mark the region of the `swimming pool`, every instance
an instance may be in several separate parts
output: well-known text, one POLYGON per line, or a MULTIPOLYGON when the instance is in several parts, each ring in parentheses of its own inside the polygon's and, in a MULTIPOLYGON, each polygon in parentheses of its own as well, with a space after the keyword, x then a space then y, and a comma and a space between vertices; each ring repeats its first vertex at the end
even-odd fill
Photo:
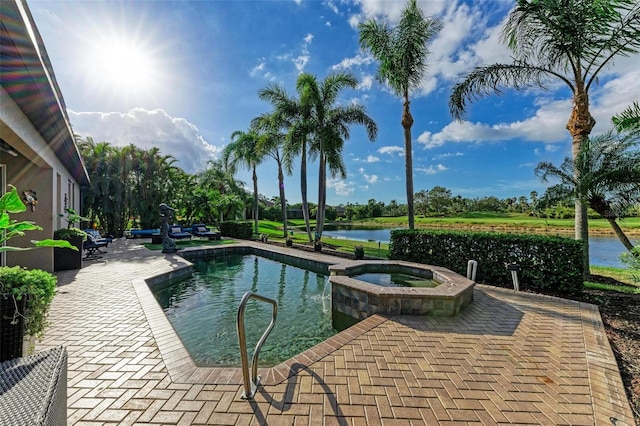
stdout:
MULTIPOLYGON (((326 271, 314 271, 253 254, 230 253, 219 256, 202 259, 189 259, 195 265, 192 276, 165 287, 154 288, 153 292, 162 309, 195 362, 199 366, 240 366, 240 360, 236 328, 236 318, 239 301, 247 290, 278 301, 278 317, 275 326, 260 353, 260 366, 273 366, 294 356, 338 333, 332 326, 330 292, 326 271)), ((271 306, 250 299, 245 311, 245 325, 250 356, 256 343, 271 320, 271 306)))

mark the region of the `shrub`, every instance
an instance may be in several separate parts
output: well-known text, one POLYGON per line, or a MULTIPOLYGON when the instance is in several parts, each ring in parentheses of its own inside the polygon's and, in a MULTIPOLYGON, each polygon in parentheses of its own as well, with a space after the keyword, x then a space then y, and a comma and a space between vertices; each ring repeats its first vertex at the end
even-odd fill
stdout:
POLYGON ((628 253, 623 253, 620 257, 621 261, 627 265, 632 274, 633 281, 637 283, 640 282, 640 247, 634 247, 632 251, 628 253))
POLYGON ((77 228, 62 228, 54 231, 54 239, 61 240, 65 240, 69 241, 74 237, 82 237, 84 241, 87 237, 87 233, 77 228))
MULTIPOLYGON (((17 301, 26 298, 27 302, 27 309, 25 315, 25 332, 29 335, 37 337, 41 336, 47 324, 46 318, 48 310, 56 291, 57 278, 48 272, 36 269, 30 270, 24 269, 17 266, 13 267, 0 267, 0 298, 12 298, 17 301)), ((17 313, 5 312, 2 315, 17 315, 17 313)))
POLYGON ((411 230, 392 230, 389 251, 389 258, 441 266, 465 276, 468 260, 478 261, 477 282, 505 287, 512 287, 511 274, 506 268, 508 264, 517 263, 520 270, 519 274, 520 288, 544 293, 569 295, 581 293, 583 285, 582 242, 567 238, 534 235, 507 234, 484 232, 466 232, 411 230))
POLYGON ((246 239, 251 239, 253 232, 253 227, 252 222, 242 221, 225 221, 220 224, 221 235, 226 236, 231 238, 246 239))

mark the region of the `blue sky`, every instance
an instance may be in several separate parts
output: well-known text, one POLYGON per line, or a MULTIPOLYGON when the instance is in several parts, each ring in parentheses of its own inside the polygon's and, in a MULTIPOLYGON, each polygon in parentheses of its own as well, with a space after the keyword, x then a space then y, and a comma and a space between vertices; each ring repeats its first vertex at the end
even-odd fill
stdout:
MULTIPOLYGON (((360 102, 380 127, 376 142, 369 142, 363 129, 354 127, 344 149, 348 179, 329 180, 328 204, 365 203, 369 200, 406 202, 401 117, 402 101, 374 79, 378 63, 359 48, 357 24, 369 18, 397 20, 405 2, 388 0, 140 1, 127 2, 34 0, 27 2, 42 36, 76 133, 116 145, 134 144, 144 148, 157 147, 178 160, 177 165, 191 174, 205 166, 207 160, 216 158, 235 130, 247 130, 251 120, 271 107, 257 97, 258 90, 272 83, 283 85, 293 96, 297 75, 304 70, 322 79, 332 72, 349 71, 361 81, 357 89, 343 92, 340 103, 360 102)), ((509 53, 499 41, 501 23, 513 5, 513 1, 428 1, 418 1, 428 15, 440 18, 445 26, 430 45, 429 72, 412 98, 415 192, 438 185, 449 188, 455 195, 472 198, 493 195, 503 198, 544 192, 545 187, 532 172, 540 160, 559 164, 570 152, 570 138, 565 128, 571 107, 569 91, 560 86, 516 92, 509 91, 472 104, 465 122, 453 122, 447 104, 452 85, 476 66, 511 62, 509 53)), ((640 98, 640 56, 619 59, 601 74, 599 85, 591 89, 591 111, 597 122, 594 134, 608 129, 611 117, 640 98)), ((258 168, 259 191, 269 197, 278 195, 275 164, 267 162, 258 168)), ((284 182, 289 203, 300 202, 300 181, 298 168, 284 182)), ((317 198, 317 166, 309 165, 310 202, 317 198)), ((243 170, 238 177, 250 185, 250 174, 243 170)))

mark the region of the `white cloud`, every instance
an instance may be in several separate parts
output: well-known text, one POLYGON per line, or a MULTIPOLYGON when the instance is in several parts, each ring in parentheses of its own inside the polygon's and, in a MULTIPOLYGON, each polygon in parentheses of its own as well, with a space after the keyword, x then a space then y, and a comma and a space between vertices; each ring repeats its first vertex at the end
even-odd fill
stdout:
POLYGON ((367 183, 372 184, 374 184, 378 182, 379 178, 378 176, 374 174, 370 175, 366 173, 364 168, 359 168, 358 170, 361 174, 367 183))
POLYGON ((434 175, 434 174, 448 170, 448 168, 441 164, 438 164, 434 166, 432 165, 428 167, 424 168, 415 168, 416 171, 428 175, 434 175))
POLYGON ((362 79, 362 80, 358 85, 355 90, 370 90, 373 84, 374 76, 370 75, 365 75, 362 79))
POLYGON ((307 55, 301 55, 294 59, 293 60, 297 70, 301 72, 303 71, 306 65, 309 61, 311 56, 307 55))
POLYGON ((132 144, 142 149, 159 148, 161 155, 170 155, 179 160, 174 164, 188 173, 193 173, 206 167, 207 161, 215 159, 221 148, 210 144, 204 139, 196 126, 185 119, 172 117, 161 109, 147 110, 140 108, 135 108, 126 113, 114 112, 80 112, 68 111, 73 126, 74 132, 83 137, 91 136, 96 142, 107 142, 115 146, 125 146, 132 144))
POLYGON ((333 179, 329 178, 327 181, 327 188, 334 188, 336 195, 341 196, 351 196, 355 191, 355 183, 337 179, 333 179))
POLYGON ((597 87, 590 92, 591 107, 590 111, 596 122, 596 126, 591 133, 598 133, 603 132, 611 127, 611 117, 619 113, 633 103, 638 101, 638 97, 640 93, 640 56, 637 60, 636 69, 630 71, 619 76, 619 77, 604 83, 601 87, 597 87))
POLYGON ((380 158, 372 155, 368 155, 366 161, 368 163, 372 163, 379 162, 380 160, 380 158))
POLYGON ((335 14, 340 15, 339 9, 333 1, 328 1, 323 4, 335 13, 335 14))
POLYGON ((309 33, 304 37, 303 41, 304 41, 305 48, 311 43, 314 37, 313 34, 309 33))
POLYGON ((435 134, 427 131, 418 136, 417 140, 424 148, 428 149, 443 145, 450 142, 468 142, 475 143, 504 141, 521 138, 530 141, 553 143, 564 141, 569 137, 565 127, 571 107, 571 102, 565 100, 559 101, 547 101, 536 111, 535 115, 524 120, 510 123, 499 123, 492 125, 481 123, 472 123, 468 121, 459 122, 455 121, 450 123, 439 132, 435 134))
POLYGON ((345 58, 339 63, 332 66, 332 71, 337 71, 350 69, 353 67, 370 64, 374 62, 374 58, 369 54, 360 54, 360 53, 355 56, 351 58, 345 58))
POLYGON ((404 148, 399 146, 383 146, 377 150, 378 153, 383 154, 387 154, 392 155, 397 154, 401 156, 404 156, 404 148))
POLYGON ((297 70, 300 72, 304 71, 305 66, 307 65, 310 60, 310 56, 308 48, 314 38, 313 34, 309 33, 303 38, 302 49, 302 54, 293 59, 292 60, 297 70))
MULTIPOLYGON (((393 23, 398 21, 405 6, 406 2, 402 1, 368 0, 357 0, 354 2, 360 6, 360 13, 351 17, 360 21, 370 19, 383 19, 393 23)), ((417 2, 427 16, 431 16, 440 14, 446 5, 446 0, 421 0, 417 2)))
POLYGON ((448 152, 450 153, 445 153, 432 157, 432 160, 437 160, 445 158, 461 156, 465 156, 464 155, 462 152, 458 152, 452 153, 454 152, 448 152))
POLYGON ((260 73, 265 69, 265 63, 263 60, 261 63, 254 67, 250 73, 251 76, 253 77, 259 74, 260 73))

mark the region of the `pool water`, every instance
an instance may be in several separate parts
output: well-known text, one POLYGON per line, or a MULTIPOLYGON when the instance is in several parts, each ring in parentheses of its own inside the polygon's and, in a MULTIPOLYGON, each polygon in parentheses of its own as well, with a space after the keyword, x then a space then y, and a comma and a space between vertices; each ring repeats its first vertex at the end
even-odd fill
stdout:
POLYGON ((367 273, 365 274, 355 275, 350 278, 352 278, 372 284, 388 287, 406 287, 429 288, 433 288, 439 285, 440 283, 432 279, 423 278, 405 274, 373 273, 367 273))
MULTIPOLYGON (((237 312, 240 300, 245 292, 250 291, 278 301, 277 323, 260 351, 259 363, 260 367, 277 365, 336 334, 331 323, 330 289, 326 275, 251 254, 228 254, 204 260, 193 260, 194 272, 191 277, 154 292, 155 296, 173 327, 197 365, 202 366, 240 366, 240 360, 236 324, 237 312)), ((271 320, 272 305, 250 299, 245 310, 245 326, 250 358, 256 344, 271 320)))

